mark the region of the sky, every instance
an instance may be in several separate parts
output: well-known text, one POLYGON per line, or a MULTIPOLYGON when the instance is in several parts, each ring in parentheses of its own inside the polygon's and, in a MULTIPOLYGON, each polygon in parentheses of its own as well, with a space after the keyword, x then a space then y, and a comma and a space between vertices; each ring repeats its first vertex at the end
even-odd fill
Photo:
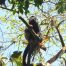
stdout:
MULTIPOLYGON (((62 49, 57 47, 57 46, 54 45, 53 47, 49 48, 49 50, 47 49, 47 51, 45 52, 43 50, 40 51, 42 52, 42 56, 46 61, 49 60, 52 56, 51 54, 56 54, 61 49, 62 49), (50 52, 50 51, 52 51, 50 52)), ((3 40, 6 41, 6 38, 8 38, 8 36, 6 34, 2 35, 2 32, 4 33, 4 32, 10 32, 10 30, 6 29, 6 28, 9 24, 5 24, 0 21, 0 40, 3 40), (3 39, 4 36, 4 39, 3 39)), ((5 51, 3 56, 5 56, 9 58, 10 56, 13 53, 13 51, 15 51, 18 50, 18 46, 15 45, 13 45, 10 47, 5 51), (16 46, 16 47, 15 46, 16 46)), ((54 8, 54 5, 53 4, 48 8, 47 4, 43 4, 44 5, 44 12, 46 10, 47 13, 49 8, 50 9, 50 7, 52 8, 53 7, 54 8)), ((37 11, 37 8, 33 6, 33 7, 32 6, 28 9, 31 10, 31 14, 33 14, 33 12, 37 11)), ((1 16, 5 16, 6 15, 6 11, 5 10, 4 11, 0 9, 0 18, 1 16)), ((58 66, 58 64, 60 64, 60 62, 58 61, 59 59, 53 63, 53 62, 51 66, 58 66)), ((48 47, 48 46, 52 46, 52 44, 50 42, 47 42, 46 47, 48 47)), ((51 13, 51 15, 56 15, 57 13, 56 12, 55 13, 51 13)), ((21 50, 24 51, 24 48, 21 48, 19 50, 21 50)), ((5 44, 6 47, 6 44, 10 44, 10 43, 7 43, 5 44)), ((10 63, 7 66, 10 66, 10 63)), ((39 62, 35 60, 36 62, 39 62)), ((0 43, 1 46, 1 43, 0 43)), ((59 65, 59 66, 61 66, 59 65)), ((7 40, 8 40, 8 39, 7 40)), ((59 43, 60 44, 60 43, 59 43)), ((59 45, 60 46, 60 45, 59 45)))

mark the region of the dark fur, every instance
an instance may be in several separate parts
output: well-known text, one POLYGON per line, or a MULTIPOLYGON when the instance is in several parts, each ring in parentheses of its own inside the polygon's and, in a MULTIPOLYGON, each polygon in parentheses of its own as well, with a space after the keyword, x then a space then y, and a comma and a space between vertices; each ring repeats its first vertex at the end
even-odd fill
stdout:
POLYGON ((39 29, 38 23, 36 17, 32 16, 31 16, 29 20, 29 24, 33 26, 33 30, 37 33, 36 34, 39 32, 40 32, 40 27, 39 29))
MULTIPOLYGON (((24 51, 23 56, 23 65, 25 66, 26 64, 26 57, 28 54, 27 62, 27 66, 31 65, 30 64, 30 60, 32 52, 33 53, 35 46, 31 47, 31 45, 34 41, 34 38, 32 34, 31 34, 29 29, 28 28, 26 29, 25 30, 25 35, 26 41, 27 39, 29 43, 24 51)), ((37 22, 35 17, 33 16, 31 16, 29 20, 29 24, 33 26, 29 28, 31 29, 33 29, 36 34, 40 32, 40 30, 37 22)))

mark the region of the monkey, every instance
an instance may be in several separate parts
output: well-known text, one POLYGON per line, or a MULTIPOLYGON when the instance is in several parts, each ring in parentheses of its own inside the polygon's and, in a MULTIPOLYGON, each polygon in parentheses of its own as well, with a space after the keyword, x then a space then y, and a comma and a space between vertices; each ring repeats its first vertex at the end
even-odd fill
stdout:
MULTIPOLYGON (((30 60, 32 52, 33 54, 34 48, 36 48, 37 44, 35 43, 39 42, 38 43, 40 42, 38 41, 34 38, 35 37, 31 34, 30 30, 33 30, 36 35, 41 36, 40 29, 39 25, 38 24, 37 20, 35 16, 31 16, 29 20, 29 25, 30 27, 25 29, 25 37, 26 39, 29 43, 24 51, 23 56, 23 66, 26 66, 26 56, 28 55, 27 61, 27 65, 29 66, 30 64, 30 60), (31 45, 32 45, 32 46, 31 47, 31 45)), ((47 49, 45 48, 41 48, 45 50, 47 49)), ((41 41, 42 43, 42 38, 41 40, 40 43, 41 41)))
MULTIPOLYGON (((25 50, 23 54, 23 64, 27 63, 25 62, 27 54, 29 53, 30 47, 31 42, 34 40, 33 35, 31 35, 30 30, 28 30, 31 29, 32 29, 32 27, 36 34, 37 33, 39 32, 38 23, 36 22, 36 18, 33 16, 31 16, 29 20, 29 25, 30 25, 29 29, 25 29, 25 35, 26 41, 27 39, 29 43, 25 50), (35 26, 36 26, 36 27, 35 28, 35 26)), ((31 54, 30 53, 30 55, 31 55, 31 54)), ((24 66, 25 66, 25 65, 24 64, 24 66)))

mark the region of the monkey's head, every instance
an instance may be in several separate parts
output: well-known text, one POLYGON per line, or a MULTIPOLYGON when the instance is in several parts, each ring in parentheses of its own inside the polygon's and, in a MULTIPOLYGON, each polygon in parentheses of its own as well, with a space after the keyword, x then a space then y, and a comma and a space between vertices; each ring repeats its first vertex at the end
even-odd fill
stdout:
POLYGON ((35 23, 36 23, 36 17, 35 16, 31 16, 29 19, 29 24, 32 25, 35 23))
POLYGON ((35 16, 31 16, 29 20, 29 24, 33 26, 33 28, 36 33, 40 32, 40 31, 37 20, 35 16))

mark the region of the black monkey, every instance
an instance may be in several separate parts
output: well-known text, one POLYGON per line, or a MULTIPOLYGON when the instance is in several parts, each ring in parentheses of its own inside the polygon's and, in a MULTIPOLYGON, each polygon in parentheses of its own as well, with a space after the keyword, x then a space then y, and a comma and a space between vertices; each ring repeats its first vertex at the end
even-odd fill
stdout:
MULTIPOLYGON (((41 36, 40 29, 39 27, 35 16, 31 16, 29 20, 29 23, 30 27, 25 29, 25 35, 26 41, 27 39, 29 43, 26 48, 23 54, 23 65, 26 66, 26 57, 28 54, 27 63, 28 66, 30 66, 28 64, 30 64, 31 53, 32 54, 34 50, 35 47, 36 49, 37 43, 36 45, 36 40, 32 34, 31 34, 30 30, 33 30, 35 33, 36 34, 39 36, 41 36)), ((42 39, 41 40, 42 42, 42 39)), ((43 48, 42 47, 42 49, 43 49, 43 48)))

